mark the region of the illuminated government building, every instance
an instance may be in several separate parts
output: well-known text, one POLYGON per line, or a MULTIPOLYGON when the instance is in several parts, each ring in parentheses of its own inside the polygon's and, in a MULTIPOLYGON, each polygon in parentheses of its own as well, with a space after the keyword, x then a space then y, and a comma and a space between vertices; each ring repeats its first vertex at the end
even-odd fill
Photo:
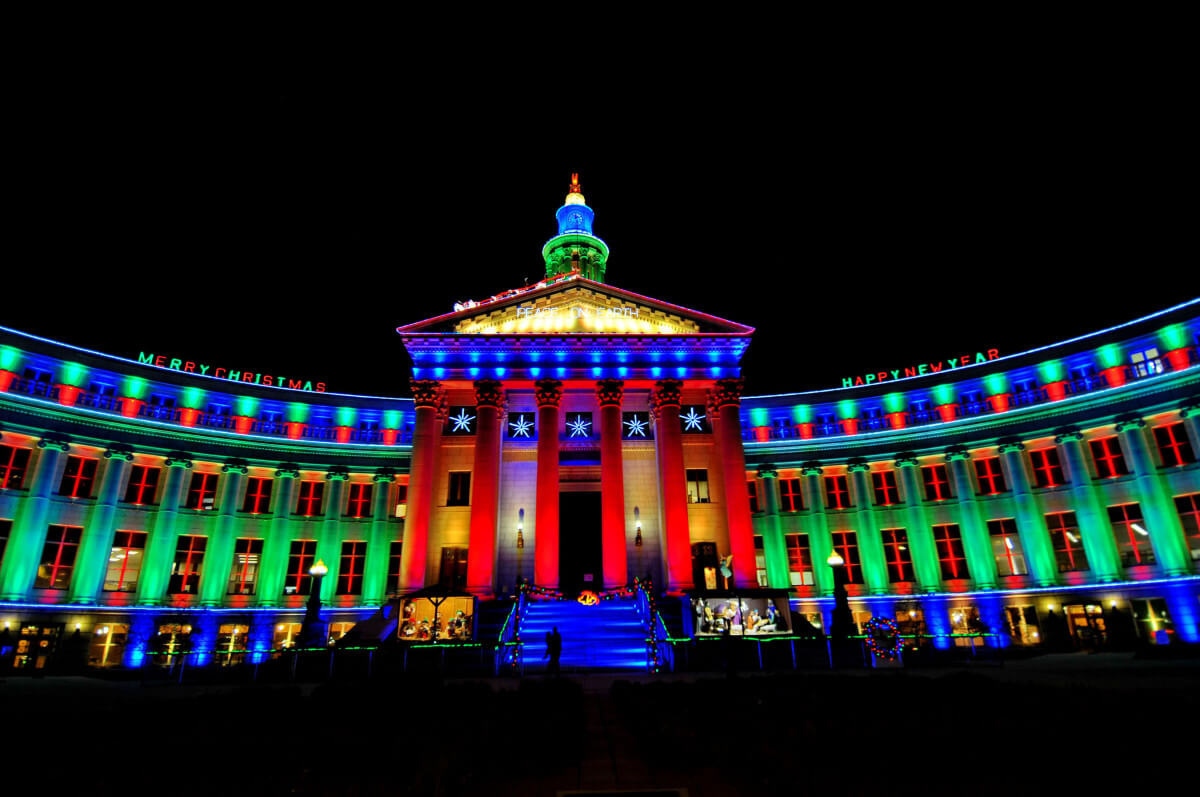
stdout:
MULTIPOLYGON (((145 353, 135 362, 0 328, 0 608, 9 668, 37 669, 79 628, 95 666, 136 666, 184 646, 198 665, 262 659, 296 643, 309 593, 318 584, 331 639, 381 612, 391 599, 439 584, 475 597, 454 598, 468 615, 511 595, 523 579, 541 596, 591 591, 603 597, 593 623, 617 616, 634 577, 649 576, 661 606, 677 602, 671 637, 788 634, 803 623, 829 631, 837 566, 857 626, 876 614, 891 617, 935 648, 952 647, 980 628, 986 645, 1039 646, 1052 636, 1077 647, 1123 633, 1149 644, 1200 642, 1200 355, 1200 299, 1088 335, 1020 354, 973 353, 952 361, 862 377, 837 389, 765 396, 742 396, 741 360, 755 332, 746 326, 615 287, 607 281, 608 245, 593 233, 593 213, 574 179, 544 256, 546 279, 398 329, 412 362, 412 398, 344 396, 286 378, 216 369, 145 353), (310 572, 317 560, 329 567, 324 579, 310 572)), ((453 636, 450 626, 405 615, 388 629, 394 637, 453 636)), ((543 633, 531 609, 527 637, 543 633)), ((645 661, 637 651, 608 663, 645 661)))

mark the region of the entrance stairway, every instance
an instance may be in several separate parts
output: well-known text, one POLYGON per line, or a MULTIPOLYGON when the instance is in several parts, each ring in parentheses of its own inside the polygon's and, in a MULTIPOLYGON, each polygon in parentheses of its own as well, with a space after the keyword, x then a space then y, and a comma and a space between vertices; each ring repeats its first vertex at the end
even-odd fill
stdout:
POLYGON ((646 629, 632 599, 614 599, 587 606, 574 601, 529 601, 520 629, 526 672, 544 672, 547 666, 545 636, 556 625, 563 639, 560 666, 562 670, 616 670, 647 669, 646 629))

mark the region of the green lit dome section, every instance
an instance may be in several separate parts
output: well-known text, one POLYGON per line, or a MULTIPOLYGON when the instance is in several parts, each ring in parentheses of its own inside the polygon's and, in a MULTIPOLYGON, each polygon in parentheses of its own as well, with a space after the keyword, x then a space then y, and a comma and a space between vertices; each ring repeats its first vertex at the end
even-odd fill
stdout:
POLYGON ((593 233, 594 212, 587 205, 578 180, 578 174, 573 174, 571 184, 563 205, 556 213, 559 233, 544 245, 542 253, 546 266, 546 278, 576 272, 586 278, 603 283, 609 249, 607 244, 593 233))

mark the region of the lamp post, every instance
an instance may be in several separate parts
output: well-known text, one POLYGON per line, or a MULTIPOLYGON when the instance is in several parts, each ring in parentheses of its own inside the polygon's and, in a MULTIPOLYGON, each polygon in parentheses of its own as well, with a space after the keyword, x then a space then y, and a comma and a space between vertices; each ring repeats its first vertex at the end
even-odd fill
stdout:
POLYGON ((634 506, 635 528, 636 531, 634 544, 637 551, 638 561, 638 577, 644 577, 643 562, 643 545, 642 524, 640 518, 640 507, 634 506))
POLYGON ((325 647, 327 636, 325 625, 320 618, 321 598, 321 593, 323 578, 328 572, 328 567, 320 559, 308 570, 313 579, 300 635, 302 648, 325 647))
POLYGON ((524 516, 525 513, 524 508, 519 508, 516 540, 517 558, 517 567, 516 590, 519 596, 519 594, 523 580, 523 558, 525 545, 523 536, 524 516))
POLYGON ((830 635, 839 640, 844 640, 849 636, 853 625, 853 621, 848 602, 848 596, 846 588, 847 578, 844 560, 836 550, 827 558, 827 564, 832 567, 834 582, 834 606, 830 631, 830 635))

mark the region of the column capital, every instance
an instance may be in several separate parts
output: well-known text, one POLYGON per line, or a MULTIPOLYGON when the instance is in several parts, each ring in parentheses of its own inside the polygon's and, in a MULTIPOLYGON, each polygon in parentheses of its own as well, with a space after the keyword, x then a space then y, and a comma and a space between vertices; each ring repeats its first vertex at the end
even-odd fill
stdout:
POLYGON ((1141 417, 1125 417, 1118 420, 1116 424, 1116 432, 1121 433, 1130 430, 1134 430, 1144 428, 1147 424, 1141 417))
POLYGON ((535 382, 535 393, 536 403, 539 408, 544 407, 558 407, 561 401, 563 394, 563 384, 561 381, 552 379, 542 379, 535 382))
POLYGON ((244 475, 248 473, 248 463, 242 459, 230 459, 222 468, 222 473, 232 473, 244 475))
POLYGON ((915 466, 918 464, 918 460, 915 454, 911 452, 901 452, 894 462, 895 467, 901 468, 911 466, 915 466))
POLYGON ((1009 439, 1000 442, 998 447, 999 453, 1004 454, 1017 452, 1018 453, 1024 450, 1024 446, 1021 441, 1009 439))
POLYGON ((807 462, 801 463, 800 469, 803 476, 822 476, 823 470, 819 462, 815 461, 809 461, 807 462))
POLYGON ((611 406, 615 406, 620 407, 623 397, 623 388, 624 384, 623 380, 615 379, 603 379, 596 382, 596 394, 600 407, 611 406))
POLYGON ((744 380, 740 378, 725 378, 716 381, 709 395, 709 403, 714 407, 719 408, 730 405, 739 406, 744 385, 744 380))
POLYGON ((294 463, 281 463, 274 474, 275 478, 298 478, 300 475, 299 466, 294 463))
POLYGON ((127 462, 131 462, 134 457, 132 450, 125 446, 117 445, 110 445, 103 455, 104 459, 115 459, 127 462))
POLYGON ((187 470, 194 466, 189 454, 182 452, 170 452, 164 460, 163 465, 168 468, 181 468, 187 470))
POLYGON ((847 470, 849 473, 862 472, 869 472, 870 468, 869 464, 863 458, 854 458, 847 461, 847 470))
POLYGON ((485 407, 500 408, 504 399, 504 391, 502 385, 499 381, 490 379, 482 379, 474 382, 474 386, 477 408, 485 407))
POLYGON ((427 407, 438 408, 444 399, 444 393, 441 382, 434 380, 425 380, 411 379, 410 384, 416 408, 427 407))
POLYGON ((1056 430, 1054 441, 1056 445, 1061 445, 1068 441, 1082 441, 1084 436, 1079 428, 1074 426, 1069 426, 1056 430))
POLYGON ((654 389, 651 394, 651 406, 656 412, 667 406, 680 406, 682 397, 682 381, 675 379, 656 380, 654 389))
POLYGON ((48 436, 38 440, 37 447, 40 449, 50 449, 65 453, 69 452, 70 448, 70 442, 65 438, 54 436, 48 436))
POLYGON ((971 459, 971 455, 965 446, 960 445, 956 445, 947 448, 945 454, 945 458, 947 462, 953 462, 959 460, 967 460, 971 459))
POLYGON ((389 468, 378 468, 372 478, 373 483, 391 483, 395 481, 395 471, 389 468))
POLYGON ((326 481, 348 481, 350 475, 347 468, 340 466, 336 466, 329 469, 325 476, 326 481))
POLYGON ((778 477, 778 470, 776 466, 772 464, 766 464, 759 466, 757 473, 758 477, 764 479, 773 479, 778 477))
POLYGON ((1184 403, 1180 408, 1180 415, 1181 419, 1186 419, 1191 417, 1200 416, 1200 400, 1194 399, 1184 403))

